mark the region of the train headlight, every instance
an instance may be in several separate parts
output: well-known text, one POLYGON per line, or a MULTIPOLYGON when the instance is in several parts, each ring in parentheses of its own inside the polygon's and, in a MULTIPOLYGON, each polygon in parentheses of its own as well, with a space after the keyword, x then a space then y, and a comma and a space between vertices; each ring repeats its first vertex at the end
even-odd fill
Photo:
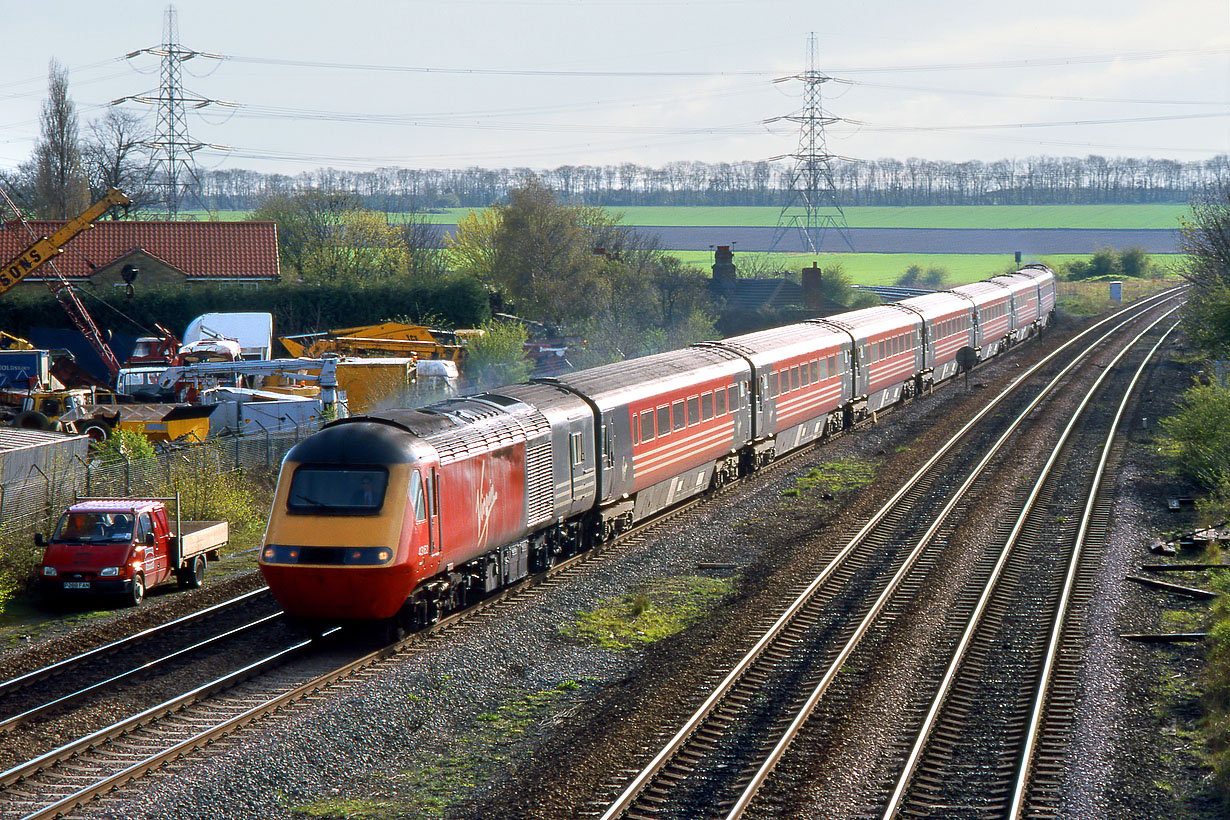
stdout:
POLYGON ((388 561, 391 557, 391 552, 385 549, 381 549, 377 554, 378 560, 382 562, 388 561))
POLYGON ((102 569, 99 573, 100 577, 113 577, 119 575, 119 567, 107 567, 102 569))
POLYGON ((57 575, 57 571, 55 567, 49 566, 44 566, 42 569, 42 575, 49 577, 54 577, 57 575))
POLYGON ((267 547, 263 553, 263 558, 268 561, 272 561, 276 555, 276 550, 272 547, 267 547))

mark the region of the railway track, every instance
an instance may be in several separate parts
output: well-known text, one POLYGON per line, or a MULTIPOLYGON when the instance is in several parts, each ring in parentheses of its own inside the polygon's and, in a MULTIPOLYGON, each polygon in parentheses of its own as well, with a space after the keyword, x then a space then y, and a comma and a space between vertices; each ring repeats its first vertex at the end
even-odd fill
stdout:
POLYGON ((1113 334, 1134 320, 1128 317, 1083 349, 1006 427, 998 426, 993 436, 985 432, 1029 376, 1044 369, 1063 350, 1110 322, 1105 320, 1054 352, 1009 387, 965 427, 890 500, 804 590, 676 733, 651 758, 600 816, 605 820, 621 817, 741 816, 865 636, 903 612, 949 547, 954 521, 959 521, 976 501, 978 485, 1005 471, 1005 444, 1024 429, 1039 425, 1036 409, 1076 367, 1113 334), (942 509, 938 516, 919 515, 923 509, 942 509))
MULTIPOLYGON (((1092 594, 1093 569, 1110 521, 1111 499, 1103 479, 1118 457, 1121 444, 1116 434, 1132 393, 1146 365, 1173 329, 1173 324, 1157 341, 1133 373, 1111 418, 1088 419, 1088 398, 1066 428, 985 583, 883 813, 884 818, 934 815, 991 817, 1054 816, 1058 786, 1062 784, 1067 737, 1079 692, 1082 628, 1081 613, 1092 594), (1073 450, 1087 448, 1099 455, 1079 518, 1067 523, 1055 538, 1052 498, 1090 473, 1082 463, 1076 479, 1064 481, 1060 464, 1077 460, 1073 450), (1057 552, 1061 555, 1044 586, 1030 569, 1057 552), (1025 605, 1035 614, 1028 632, 1010 621, 1025 605), (985 726, 976 716, 996 714, 995 726, 985 726), (995 684, 988 681, 991 669, 998 669, 995 684), (1008 663, 1016 674, 1005 676, 1002 671, 1008 663), (1005 647, 1013 649, 1011 659, 1005 657, 1005 647)), ((1126 347, 1102 376, 1130 351, 1126 347)))
MULTIPOLYGON (((363 670, 374 670, 386 657, 426 646, 427 642, 466 620, 485 617, 493 608, 534 586, 565 583, 570 572, 607 551, 634 543, 646 530, 661 523, 663 519, 645 524, 601 548, 565 561, 548 573, 513 586, 474 608, 458 613, 396 645, 344 660, 315 648, 310 642, 302 642, 226 676, 75 742, 0 775, 0 800, 29 817, 51 817, 62 813, 196 748, 302 697, 363 670), (327 670, 288 669, 288 659, 304 653, 315 654, 314 667, 329 666, 327 670), (82 774, 92 758, 118 760, 123 766, 98 766, 96 773, 82 774), (39 804, 32 796, 40 794, 55 795, 55 801, 39 804), (73 758, 69 768, 57 767, 57 760, 73 758), (228 691, 222 700, 217 694, 228 691)), ((692 513, 697 504, 689 504, 666 515, 669 521, 692 513)))

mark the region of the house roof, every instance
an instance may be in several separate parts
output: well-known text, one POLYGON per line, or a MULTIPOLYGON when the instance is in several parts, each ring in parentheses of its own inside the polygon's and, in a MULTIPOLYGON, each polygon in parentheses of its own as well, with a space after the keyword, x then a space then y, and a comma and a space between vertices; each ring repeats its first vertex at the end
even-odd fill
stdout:
POLYGON ((733 293, 728 295, 728 306, 738 310, 778 309, 801 305, 803 300, 801 287, 792 281, 782 278, 768 279, 740 279, 735 281, 733 293))
MULTIPOLYGON (((190 279, 223 279, 274 280, 280 275, 276 226, 274 222, 99 221, 69 242, 55 260, 57 268, 67 279, 83 278, 140 250, 185 273, 190 279)), ((20 254, 33 240, 24 226, 16 219, 0 225, 0 260, 8 260, 20 254)), ((65 223, 57 220, 28 220, 35 236, 48 236, 65 223)), ((33 277, 38 278, 44 271, 37 271, 33 277)))

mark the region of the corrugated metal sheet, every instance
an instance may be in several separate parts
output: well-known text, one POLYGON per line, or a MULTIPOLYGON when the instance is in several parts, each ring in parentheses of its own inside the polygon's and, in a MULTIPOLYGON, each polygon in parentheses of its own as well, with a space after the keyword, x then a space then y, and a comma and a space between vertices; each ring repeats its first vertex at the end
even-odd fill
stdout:
POLYGON ((29 480, 32 474, 51 474, 63 471, 77 459, 85 460, 89 441, 89 437, 7 427, 0 427, 0 484, 29 480))

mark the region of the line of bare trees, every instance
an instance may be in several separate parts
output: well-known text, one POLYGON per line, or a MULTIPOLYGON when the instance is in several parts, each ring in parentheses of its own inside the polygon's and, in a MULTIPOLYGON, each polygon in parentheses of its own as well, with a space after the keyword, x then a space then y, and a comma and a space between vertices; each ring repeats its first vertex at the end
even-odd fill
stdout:
MULTIPOLYGON (((325 168, 290 176, 241 169, 212 171, 203 177, 202 199, 217 209, 250 209, 271 195, 290 195, 312 189, 356 196, 369 208, 386 211, 406 211, 447 207, 484 207, 500 200, 535 177, 566 201, 608 207, 647 205, 775 206, 782 204, 790 170, 786 165, 760 161, 717 163, 678 161, 657 168, 629 163, 601 166, 564 165, 552 169, 506 168, 425 169, 383 168, 370 171, 349 171, 325 168)), ((835 165, 832 172, 838 202, 842 205, 1023 205, 1187 202, 1194 193, 1211 184, 1230 180, 1230 154, 1191 162, 1161 159, 1089 155, 1085 157, 1034 157, 983 162, 883 159, 835 165)))

